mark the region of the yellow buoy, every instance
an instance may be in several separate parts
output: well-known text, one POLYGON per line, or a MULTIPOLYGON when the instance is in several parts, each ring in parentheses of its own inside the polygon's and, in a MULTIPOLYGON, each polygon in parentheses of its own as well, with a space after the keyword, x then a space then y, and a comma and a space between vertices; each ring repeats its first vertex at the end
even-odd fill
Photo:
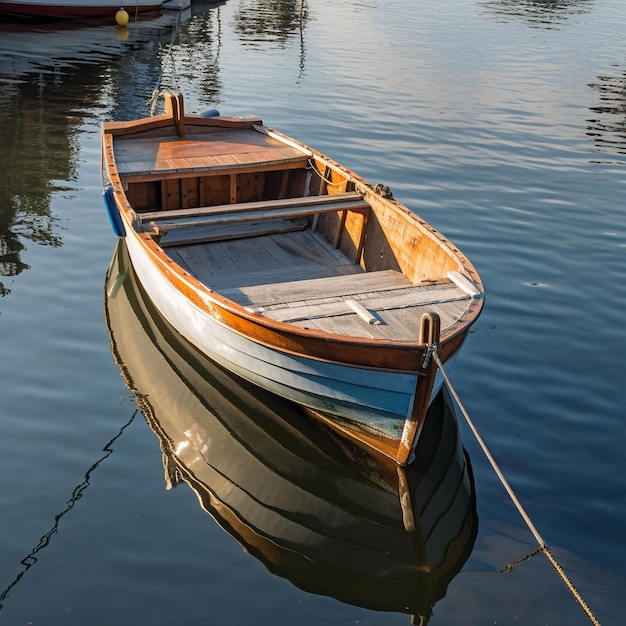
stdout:
POLYGON ((115 20, 118 26, 126 26, 129 21, 129 14, 122 6, 118 11, 115 16, 115 20))

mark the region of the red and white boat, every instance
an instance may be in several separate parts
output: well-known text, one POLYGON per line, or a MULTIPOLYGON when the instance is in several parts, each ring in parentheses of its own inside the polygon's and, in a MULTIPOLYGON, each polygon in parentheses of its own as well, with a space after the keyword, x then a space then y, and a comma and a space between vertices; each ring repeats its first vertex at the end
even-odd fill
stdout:
POLYGON ((113 16, 123 7, 131 16, 136 12, 143 12, 157 10, 162 6, 164 0, 129 0, 127 4, 120 0, 0 0, 0 14, 5 14, 22 17, 61 18, 65 19, 91 17, 113 16))

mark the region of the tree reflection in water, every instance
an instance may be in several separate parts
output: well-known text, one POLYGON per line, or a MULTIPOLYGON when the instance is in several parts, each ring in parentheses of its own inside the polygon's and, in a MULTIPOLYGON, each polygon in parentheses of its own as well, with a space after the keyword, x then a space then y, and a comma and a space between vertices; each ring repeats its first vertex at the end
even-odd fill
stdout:
POLYGON ((309 18, 308 8, 306 0, 241 0, 234 18, 234 27, 240 38, 245 44, 254 45, 264 42, 274 42, 279 45, 284 44, 296 34, 301 33, 309 18))
MULTIPOLYGON (((30 267, 20 258, 28 241, 57 248, 62 245, 57 218, 50 213, 50 197, 55 188, 53 180, 70 180, 74 175, 74 165, 77 147, 70 141, 70 133, 62 130, 63 126, 72 125, 72 121, 45 111, 41 80, 38 85, 26 83, 16 87, 10 86, 0 92, 0 144, 3 148, 3 166, 0 172, 0 277, 14 277, 30 267)), ((6 296, 11 290, 0 280, 0 296, 6 296)))
POLYGON ((503 20, 518 19, 535 28, 556 29, 572 15, 590 12, 592 3, 588 0, 483 0, 481 4, 488 13, 495 15, 503 20))
MULTIPOLYGON (((112 116, 131 110, 136 114, 138 94, 150 93, 161 70, 158 55, 153 52, 160 43, 160 38, 172 32, 173 19, 164 16, 139 21, 121 40, 107 23, 103 25, 96 21, 32 24, 0 23, 0 145, 2 149, 2 167, 0 171, 0 297, 10 293, 6 279, 15 277, 30 266, 22 259, 29 242, 51 247, 59 247, 63 244, 59 220, 50 209, 53 193, 75 186, 80 145, 78 138, 86 112, 108 98, 112 116), (118 91, 116 77, 125 78, 131 76, 118 91)), ((140 101, 146 103, 144 94, 140 101)))
POLYGON ((593 115, 587 120, 588 124, 587 134, 593 139, 597 149, 602 152, 616 153, 622 155, 626 154, 626 70, 622 69, 614 75, 598 76, 597 83, 593 83, 589 86, 598 92, 600 101, 598 105, 590 108, 593 115))

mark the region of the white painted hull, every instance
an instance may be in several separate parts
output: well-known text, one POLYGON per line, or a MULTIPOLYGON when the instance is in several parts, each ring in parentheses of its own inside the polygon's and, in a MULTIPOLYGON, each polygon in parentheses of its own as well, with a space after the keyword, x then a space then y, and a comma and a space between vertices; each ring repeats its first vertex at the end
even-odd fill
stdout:
MULTIPOLYGON (((131 231, 126 238, 129 253, 139 279, 161 314, 189 341, 210 358, 237 375, 273 393, 311 409, 351 422, 368 425, 372 432, 395 438, 401 437, 406 420, 410 417, 418 384, 418 376, 413 373, 390 372, 331 363, 292 354, 264 346, 234 331, 196 307, 176 289, 150 260, 135 235, 131 231)), ((436 394, 443 381, 438 374, 432 395, 436 394)))

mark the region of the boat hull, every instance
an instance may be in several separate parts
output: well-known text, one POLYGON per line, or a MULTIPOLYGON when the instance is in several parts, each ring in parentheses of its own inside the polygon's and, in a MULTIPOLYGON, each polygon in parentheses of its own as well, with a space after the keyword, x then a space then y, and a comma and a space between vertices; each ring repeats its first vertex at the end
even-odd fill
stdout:
MULTIPOLYGON (((185 298, 151 260, 142 243, 129 228, 126 240, 134 269, 156 307, 172 326, 208 357, 239 376, 273 393, 315 411, 352 423, 365 424, 372 433, 395 439, 401 438, 406 421, 411 415, 420 378, 416 372, 402 372, 354 366, 312 358, 267 346, 237 332, 185 298)), ((439 373, 432 394, 433 398, 443 381, 439 373)))
MULTIPOLYGON (((96 0, 91 2, 83 0, 0 0, 0 13, 18 16, 28 17, 70 19, 75 18, 95 17, 114 16, 124 4, 118 0, 96 0)), ((129 13, 158 10, 162 2, 155 0, 134 0, 126 6, 129 13)))

